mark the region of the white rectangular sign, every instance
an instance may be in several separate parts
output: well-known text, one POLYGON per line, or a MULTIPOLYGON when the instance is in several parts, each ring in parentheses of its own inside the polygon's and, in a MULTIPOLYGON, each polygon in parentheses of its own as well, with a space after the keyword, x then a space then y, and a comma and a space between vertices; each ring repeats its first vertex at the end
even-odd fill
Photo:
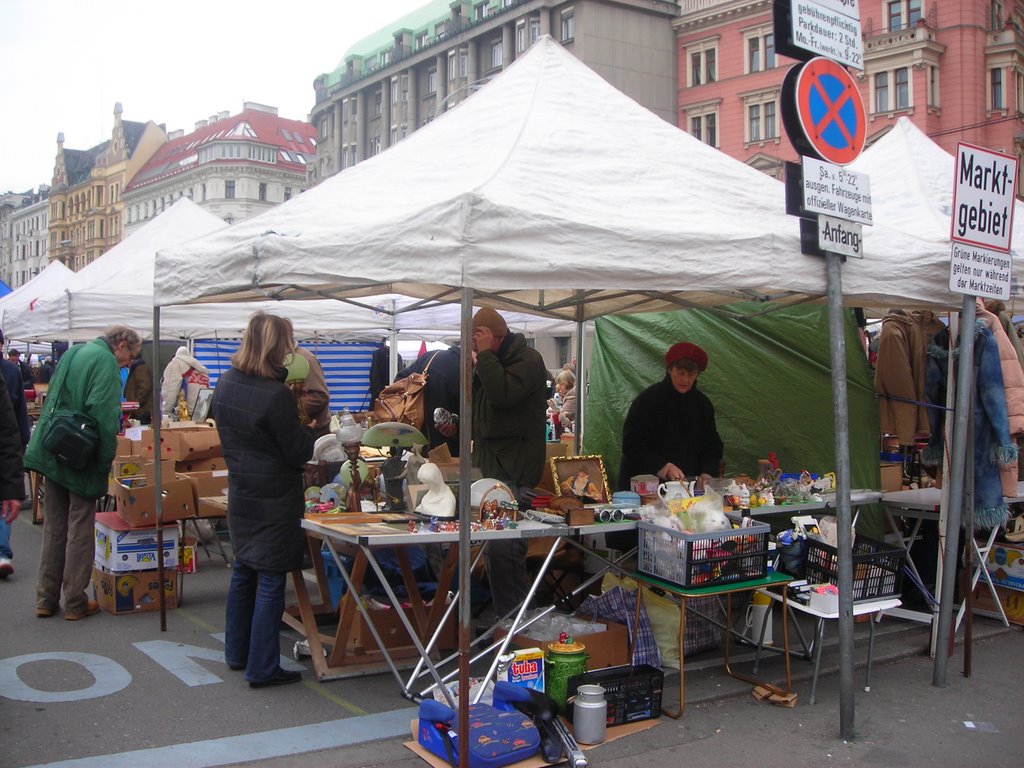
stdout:
POLYGON ((793 45, 831 59, 858 70, 864 70, 864 55, 859 12, 856 2, 845 3, 840 0, 792 0, 791 28, 793 45))
POLYGON ((1005 252, 1010 251, 1017 172, 1017 161, 1015 157, 958 141, 955 158, 953 208, 950 237, 953 241, 988 249, 1005 252))
POLYGON ((818 243, 821 250, 832 253, 859 258, 863 258, 862 246, 863 242, 861 225, 842 219, 821 215, 818 219, 818 243))
POLYGON ((1007 301, 1010 297, 1012 261, 1008 254, 954 241, 951 251, 951 266, 949 287, 952 292, 1007 301))
POLYGON ((801 157, 803 189, 803 206, 806 211, 862 223, 869 226, 873 225, 871 202, 870 179, 867 174, 857 173, 840 166, 805 156, 801 157))

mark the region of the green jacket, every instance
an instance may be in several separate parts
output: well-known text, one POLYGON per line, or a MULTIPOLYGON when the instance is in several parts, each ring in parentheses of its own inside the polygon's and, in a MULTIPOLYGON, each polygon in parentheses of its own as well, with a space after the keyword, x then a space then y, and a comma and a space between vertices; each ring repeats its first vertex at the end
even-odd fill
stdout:
POLYGON ((496 354, 490 350, 479 351, 473 379, 473 464, 481 469, 482 475, 516 485, 534 487, 541 480, 546 458, 547 369, 539 352, 528 346, 522 334, 510 332, 496 354))
POLYGON ((74 347, 62 356, 50 383, 43 412, 34 428, 25 456, 24 467, 38 472, 85 499, 99 498, 107 492, 109 470, 116 451, 116 437, 120 429, 121 380, 117 361, 110 346, 104 338, 99 337, 86 344, 74 347), (72 410, 86 414, 94 420, 100 436, 98 451, 94 463, 82 470, 74 470, 62 463, 41 445, 55 409, 72 410))

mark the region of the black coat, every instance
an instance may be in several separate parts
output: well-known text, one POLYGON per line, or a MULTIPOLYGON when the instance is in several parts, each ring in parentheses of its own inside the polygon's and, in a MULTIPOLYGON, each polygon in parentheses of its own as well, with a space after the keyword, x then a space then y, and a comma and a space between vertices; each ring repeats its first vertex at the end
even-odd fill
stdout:
POLYGON ((667 373, 664 379, 641 392, 632 403, 623 425, 622 454, 617 486, 621 490, 629 490, 631 477, 638 474, 655 474, 667 463, 672 462, 692 480, 702 473, 717 477, 724 449, 716 424, 714 408, 709 398, 697 389, 696 383, 687 394, 679 394, 667 373))
POLYGON ((422 373, 429 363, 427 383, 424 390, 425 420, 423 431, 428 439, 428 449, 433 449, 446 442, 453 457, 459 456, 459 436, 457 431, 451 438, 447 438, 438 431, 433 418, 434 410, 439 407, 445 408, 453 414, 459 415, 460 386, 462 370, 460 353, 458 347, 429 353, 420 357, 412 364, 399 372, 396 376, 396 381, 403 379, 414 373, 422 373))
POLYGON ((211 415, 217 426, 228 471, 228 523, 234 555, 245 565, 258 570, 284 572, 301 569, 306 540, 301 528, 304 511, 303 465, 312 457, 313 433, 301 425, 295 397, 283 381, 248 375, 233 367, 219 378, 211 403, 211 415))

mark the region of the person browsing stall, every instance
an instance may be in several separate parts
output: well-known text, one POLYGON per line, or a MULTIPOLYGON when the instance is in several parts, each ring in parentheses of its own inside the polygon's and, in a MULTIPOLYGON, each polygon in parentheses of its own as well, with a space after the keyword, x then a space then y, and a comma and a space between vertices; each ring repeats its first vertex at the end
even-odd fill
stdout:
MULTIPOLYGON (((483 476, 505 482, 516 496, 521 508, 528 508, 533 490, 541 479, 546 457, 547 371, 541 354, 528 345, 523 334, 510 332, 506 322, 493 308, 485 307, 477 311, 472 320, 472 349, 475 363, 472 384, 472 409, 473 463, 480 468, 483 476)), ((494 607, 499 616, 504 616, 516 608, 527 596, 531 582, 526 562, 526 542, 522 540, 492 542, 487 549, 487 567, 494 607)))
POLYGON ((622 440, 622 455, 617 485, 620 490, 629 490, 631 477, 640 474, 652 474, 664 481, 696 480, 698 489, 719 473, 724 447, 716 426, 715 411, 711 401, 697 386, 699 376, 708 367, 708 354, 693 343, 681 342, 670 347, 665 356, 666 373, 663 379, 642 391, 632 402, 623 425, 622 440))
POLYGON ((228 471, 228 524, 235 557, 227 599, 225 627, 225 660, 231 670, 244 670, 251 689, 297 682, 302 673, 281 669, 279 625, 284 608, 287 573, 301 569, 306 542, 301 526, 304 513, 303 467, 312 455, 314 439, 310 428, 302 425, 293 393, 286 384, 287 363, 295 348, 291 321, 259 311, 250 319, 239 349, 231 359, 231 368, 220 377, 212 398, 211 415, 217 426, 228 471))

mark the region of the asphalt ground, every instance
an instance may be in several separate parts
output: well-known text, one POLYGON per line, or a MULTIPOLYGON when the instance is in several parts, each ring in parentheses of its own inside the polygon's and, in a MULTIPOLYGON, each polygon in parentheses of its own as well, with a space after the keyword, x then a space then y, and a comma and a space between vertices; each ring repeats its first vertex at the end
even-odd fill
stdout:
MULTIPOLYGON (((34 616, 34 590, 41 531, 24 512, 14 524, 15 573, 0 585, 0 768, 96 766, 198 767, 240 765, 268 768, 386 766, 401 768, 425 764, 404 746, 415 711, 389 673, 320 683, 313 679, 308 658, 298 666, 306 671, 301 684, 251 690, 238 672, 230 672, 222 659, 223 610, 229 572, 215 551, 199 555, 199 571, 184 578, 183 606, 167 612, 167 631, 161 631, 158 612, 116 616, 103 612, 78 623, 34 616)), ((589 749, 591 765, 640 766, 716 765, 769 768, 836 764, 874 766, 1020 766, 1024 760, 1024 718, 1021 714, 1022 631, 981 617, 975 619, 971 677, 961 676, 962 643, 948 662, 945 687, 933 686, 934 661, 927 656, 928 630, 924 625, 888 618, 878 625, 870 691, 862 690, 867 626, 856 624, 854 739, 841 739, 835 628, 827 635, 815 706, 808 705, 812 665, 799 657, 792 660, 797 706, 789 709, 753 699, 750 685, 724 675, 719 652, 710 651, 687 658, 687 708, 679 721, 663 717, 654 728, 589 749)), ((773 654, 762 660, 760 674, 777 682, 784 678, 781 656, 773 654)), ((282 630, 282 656, 290 662, 296 634, 282 630)), ((666 677, 665 700, 675 701, 678 678, 671 670, 666 677)), ((738 668, 749 670, 752 651, 740 648, 733 659, 738 668)))

